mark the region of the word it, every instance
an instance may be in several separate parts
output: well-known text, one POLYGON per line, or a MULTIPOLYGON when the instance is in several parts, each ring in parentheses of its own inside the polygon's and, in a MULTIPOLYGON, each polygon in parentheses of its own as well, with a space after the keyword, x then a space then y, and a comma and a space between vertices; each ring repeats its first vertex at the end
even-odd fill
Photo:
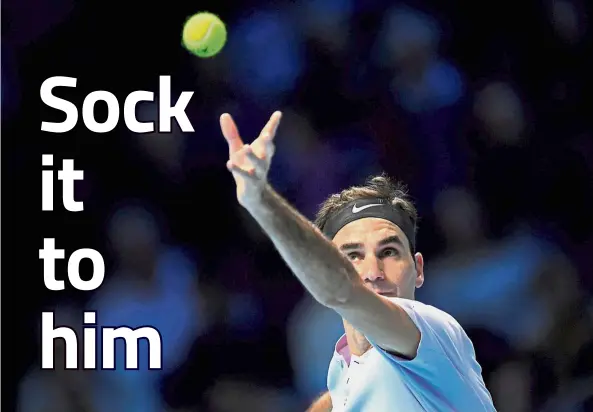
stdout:
MULTIPOLYGON (((62 163, 62 169, 58 171, 58 180, 62 180, 62 199, 64 207, 71 212, 78 212, 84 210, 84 206, 82 201, 76 201, 74 198, 74 180, 83 180, 85 173, 81 170, 74 170, 74 159, 64 159, 62 163)), ((42 211, 53 211, 54 189, 54 174, 53 170, 42 170, 42 211)), ((42 157, 42 166, 46 167, 53 166, 53 155, 45 154, 42 157)))

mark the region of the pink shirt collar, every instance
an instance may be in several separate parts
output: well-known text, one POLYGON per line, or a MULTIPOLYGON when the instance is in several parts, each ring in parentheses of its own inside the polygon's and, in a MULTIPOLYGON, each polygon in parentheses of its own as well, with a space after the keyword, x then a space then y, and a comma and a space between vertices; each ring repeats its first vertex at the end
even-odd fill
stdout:
POLYGON ((335 346, 335 351, 339 356, 343 357, 347 364, 350 364, 351 356, 351 354, 348 345, 346 334, 344 334, 338 341, 335 346))

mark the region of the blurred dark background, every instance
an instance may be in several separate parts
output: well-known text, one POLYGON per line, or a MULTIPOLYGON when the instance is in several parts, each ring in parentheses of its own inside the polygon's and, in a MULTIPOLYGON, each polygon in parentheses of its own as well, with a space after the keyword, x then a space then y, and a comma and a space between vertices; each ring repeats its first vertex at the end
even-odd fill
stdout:
MULTIPOLYGON (((284 111, 270 178, 275 188, 310 219, 326 196, 382 170, 407 183, 421 215, 418 245, 427 260, 426 281, 416 298, 448 311, 460 321, 471 337, 498 411, 593 411, 593 145, 590 107, 592 59, 591 1, 577 0, 471 2, 354 0, 153 2, 137 1, 5 0, 2 5, 3 337, 2 341, 3 405, 5 411, 215 411, 302 411, 323 388, 334 343, 342 332, 339 318, 309 299, 252 219, 236 204, 233 180, 225 167, 228 152, 217 122, 221 112, 233 114, 246 141, 253 139, 274 110, 284 111), (172 75, 173 102, 182 91, 195 91, 187 112, 196 132, 135 135, 126 130, 123 118, 115 131, 100 135, 88 131, 81 122, 66 135, 40 132, 41 121, 62 121, 64 114, 43 104, 38 93, 42 82, 53 75, 77 77, 76 89, 58 88, 55 93, 81 107, 85 96, 95 90, 111 91, 121 103, 132 90, 158 91, 158 75, 172 75), (141 370, 124 371, 121 356, 115 372, 39 371, 41 310, 56 310, 57 324, 80 328, 84 309, 97 310, 100 326, 156 326, 163 336, 163 372, 146 371, 146 347, 141 347, 141 370), (107 268, 105 283, 95 292, 50 292, 43 286, 43 267, 38 255, 44 237, 54 237, 67 256, 79 248, 93 247, 103 255, 107 268), (215 12, 228 24, 229 40, 221 54, 211 59, 194 58, 180 46, 184 19, 201 10, 215 12), (55 183, 55 212, 41 212, 41 154, 54 154, 54 166, 70 158, 85 177, 76 184, 75 199, 84 201, 84 212, 70 213, 61 206, 61 184, 55 183)), ((144 102, 138 109, 139 120, 156 120, 156 106, 144 102)), ((66 279, 66 262, 57 262, 58 279, 66 279)), ((96 105, 97 120, 106 119, 106 106, 96 105)), ((90 277, 90 262, 82 263, 82 277, 90 277)), ((56 362, 63 358, 63 348, 56 345, 56 362)))

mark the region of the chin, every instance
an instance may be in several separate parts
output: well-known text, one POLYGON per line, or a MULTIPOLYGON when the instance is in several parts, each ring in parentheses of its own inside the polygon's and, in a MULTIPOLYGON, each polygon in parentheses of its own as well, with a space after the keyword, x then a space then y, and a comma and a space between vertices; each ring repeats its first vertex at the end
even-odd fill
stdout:
POLYGON ((395 292, 376 292, 378 295, 383 296, 389 298, 395 298, 399 297, 397 293, 395 292))

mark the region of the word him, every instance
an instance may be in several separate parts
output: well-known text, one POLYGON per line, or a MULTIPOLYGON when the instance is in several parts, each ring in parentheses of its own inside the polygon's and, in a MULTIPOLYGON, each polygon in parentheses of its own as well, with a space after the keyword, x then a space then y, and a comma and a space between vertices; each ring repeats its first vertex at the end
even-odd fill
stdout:
MULTIPOLYGON (((149 370, 162 370, 162 341, 160 333, 156 329, 146 326, 135 329, 127 327, 103 327, 99 328, 102 341, 102 369, 115 369, 115 341, 122 338, 125 342, 125 370, 139 370, 139 361, 138 348, 141 340, 146 340, 149 347, 149 370)), ((54 327, 54 312, 42 312, 42 351, 41 368, 48 370, 54 369, 54 344, 56 339, 63 339, 65 343, 65 369, 72 370, 78 369, 78 350, 79 346, 77 332, 68 326, 54 327)), ((96 369, 97 353, 96 347, 97 337, 97 328, 93 326, 96 322, 96 311, 84 312, 83 343, 83 369, 96 369)))

